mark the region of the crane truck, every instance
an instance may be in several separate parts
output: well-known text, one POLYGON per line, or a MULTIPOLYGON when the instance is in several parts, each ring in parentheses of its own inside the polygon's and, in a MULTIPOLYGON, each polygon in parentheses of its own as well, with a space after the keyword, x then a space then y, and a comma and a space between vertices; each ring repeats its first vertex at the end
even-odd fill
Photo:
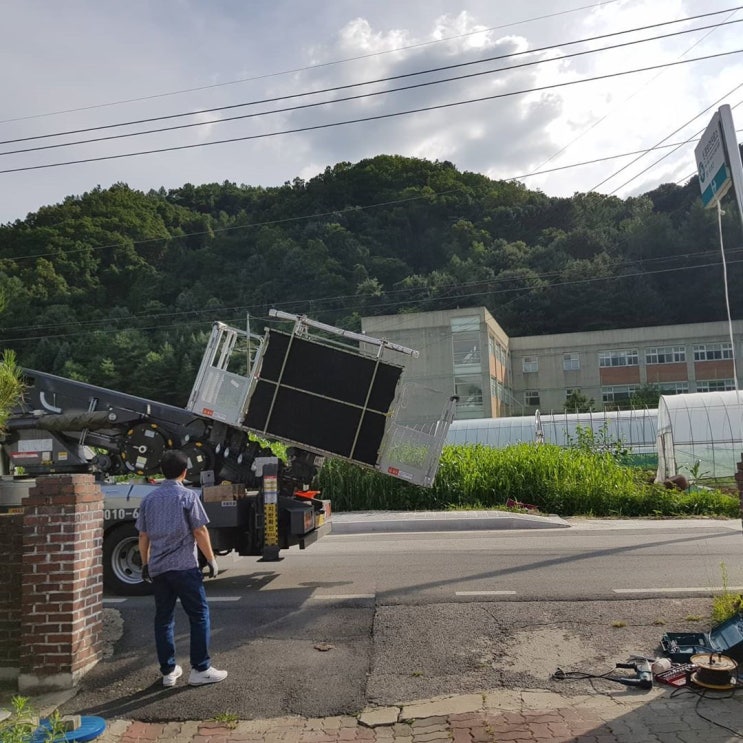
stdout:
POLYGON ((444 401, 440 418, 428 424, 406 425, 399 417, 405 386, 401 381, 404 365, 384 358, 389 355, 418 357, 414 349, 272 309, 269 316, 290 325, 290 330, 267 328, 262 336, 215 321, 186 408, 182 408, 25 368, 26 389, 22 401, 11 413, 2 439, 3 467, 0 471, 0 510, 22 510, 22 499, 38 476, 57 473, 92 473, 100 483, 104 498, 103 574, 107 591, 122 595, 141 595, 151 589, 142 579, 135 521, 141 499, 153 488, 163 452, 174 447, 186 451, 189 461, 186 484, 199 490, 208 517, 211 540, 216 554, 254 555, 268 561, 279 559, 280 550, 295 546, 304 549, 331 530, 330 502, 311 487, 326 458, 339 458, 427 488, 433 484, 443 444, 453 416, 456 397, 444 401), (278 458, 270 447, 271 440, 284 445, 285 454, 278 458))

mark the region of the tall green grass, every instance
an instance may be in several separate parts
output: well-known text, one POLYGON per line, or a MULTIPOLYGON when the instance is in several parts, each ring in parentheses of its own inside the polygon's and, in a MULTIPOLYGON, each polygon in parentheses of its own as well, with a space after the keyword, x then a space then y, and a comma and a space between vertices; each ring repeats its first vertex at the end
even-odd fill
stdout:
POLYGON ((330 498, 336 511, 381 510, 440 510, 458 508, 503 508, 509 499, 536 506, 540 512, 568 516, 624 517, 739 516, 739 498, 714 491, 696 491, 692 493, 666 489, 648 482, 646 473, 622 465, 609 453, 597 453, 580 449, 563 448, 549 444, 517 444, 501 450, 479 445, 445 446, 433 488, 426 489, 338 460, 328 461, 319 473, 317 483, 325 498, 330 498))

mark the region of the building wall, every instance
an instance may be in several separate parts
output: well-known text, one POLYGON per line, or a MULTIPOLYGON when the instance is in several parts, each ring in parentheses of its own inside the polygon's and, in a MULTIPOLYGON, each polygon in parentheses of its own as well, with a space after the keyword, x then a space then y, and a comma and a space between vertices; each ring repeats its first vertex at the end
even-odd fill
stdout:
POLYGON ((406 368, 404 378, 407 382, 408 400, 415 404, 407 404, 401 414, 405 423, 426 423, 439 417, 448 398, 455 393, 460 396, 456 417, 481 418, 509 414, 509 392, 508 337, 484 307, 453 310, 362 318, 362 331, 371 336, 381 338, 415 349, 420 354, 419 358, 387 356, 388 360, 404 363, 406 368), (499 359, 498 346, 504 351, 499 359))
MULTIPOLYGON (((650 383, 661 387, 678 383, 678 392, 710 391, 702 383, 723 384, 724 379, 732 382, 734 376, 732 359, 694 360, 694 346, 703 344, 714 354, 714 346, 731 343, 727 322, 676 325, 510 338, 513 392, 516 397, 533 388, 540 390, 539 410, 546 411, 562 411, 568 389, 578 389, 600 407, 604 404, 608 388, 636 387, 650 383), (629 353, 637 351, 637 366, 600 366, 600 354, 608 352, 629 353), (648 360, 648 354, 654 349, 684 349, 684 362, 656 363, 648 360), (577 354, 580 366, 578 370, 563 370, 563 357, 565 353, 577 354), (538 358, 539 372, 523 372, 524 357, 538 358)), ((743 321, 737 321, 733 323, 734 338, 740 338, 743 331, 743 321)), ((737 359, 743 350, 740 341, 736 340, 733 350, 737 359)), ((533 412, 537 406, 527 406, 527 412, 533 412)), ((616 389, 618 395, 624 390, 616 389)))
MULTIPOLYGON (((562 411, 569 390, 579 390, 599 408, 625 398, 641 385, 652 384, 679 392, 708 391, 732 385, 734 375, 732 358, 721 358, 721 344, 731 343, 727 322, 702 323, 509 338, 484 306, 443 311, 362 318, 362 329, 370 335, 387 339, 419 350, 420 357, 407 362, 406 380, 438 390, 443 398, 459 392, 458 418, 482 418, 529 414, 538 409, 544 412, 562 411), (479 333, 479 362, 475 365, 456 365, 456 328, 466 322, 466 318, 475 318, 479 333), (463 378, 479 378, 482 397, 480 406, 464 398, 462 384, 456 383, 463 378), (694 347, 704 345, 696 361, 694 347), (622 364, 628 359, 636 359, 636 363, 622 364), (684 359, 676 358, 682 349, 684 359)), ((430 403, 425 407, 417 404, 421 420, 437 417, 440 409, 430 403)), ((743 320, 733 323, 734 339, 743 336, 743 320)), ((740 358, 743 346, 737 339, 733 348, 736 358, 740 358)))

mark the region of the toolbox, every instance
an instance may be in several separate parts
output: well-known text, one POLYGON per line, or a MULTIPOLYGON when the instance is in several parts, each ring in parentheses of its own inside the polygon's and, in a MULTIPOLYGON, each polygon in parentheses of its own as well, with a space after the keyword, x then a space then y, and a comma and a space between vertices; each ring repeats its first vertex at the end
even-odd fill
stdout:
POLYGON ((675 663, 688 663, 693 655, 708 653, 720 653, 739 662, 743 662, 743 614, 738 613, 729 619, 716 626, 708 633, 667 633, 663 635, 661 642, 665 654, 675 663))

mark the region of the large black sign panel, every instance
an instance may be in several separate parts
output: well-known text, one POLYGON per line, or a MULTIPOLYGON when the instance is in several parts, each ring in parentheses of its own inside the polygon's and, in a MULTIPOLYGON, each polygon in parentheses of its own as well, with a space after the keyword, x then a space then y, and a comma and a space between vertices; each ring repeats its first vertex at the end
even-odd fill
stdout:
POLYGON ((403 368, 378 359, 359 355, 351 351, 276 331, 271 330, 265 343, 257 383, 249 400, 244 425, 249 429, 325 452, 373 466, 377 461, 386 422, 403 368))

